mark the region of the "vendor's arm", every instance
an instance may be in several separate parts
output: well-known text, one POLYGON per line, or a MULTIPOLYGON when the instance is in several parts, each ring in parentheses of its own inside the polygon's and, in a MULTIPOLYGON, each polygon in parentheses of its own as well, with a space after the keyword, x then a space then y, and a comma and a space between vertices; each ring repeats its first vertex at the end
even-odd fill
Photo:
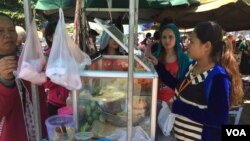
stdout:
POLYGON ((187 104, 178 99, 173 103, 173 112, 187 117, 191 119, 204 125, 213 126, 217 127, 227 123, 228 121, 229 103, 230 87, 230 83, 229 79, 221 75, 219 76, 214 77, 211 88, 208 102, 207 109, 203 110, 189 104, 187 104))
POLYGON ((164 83, 173 89, 175 89, 175 88, 178 83, 178 79, 176 78, 172 75, 171 74, 170 72, 165 69, 164 65, 160 62, 158 62, 158 64, 154 66, 159 76, 159 79, 164 83))
POLYGON ((159 62, 157 58, 150 53, 152 52, 148 52, 148 54, 146 54, 146 55, 150 62, 152 62, 152 63, 154 66, 159 76, 159 79, 164 83, 170 87, 170 88, 175 89, 175 88, 178 83, 178 79, 173 76, 170 72, 166 70, 164 65, 160 62, 159 62))

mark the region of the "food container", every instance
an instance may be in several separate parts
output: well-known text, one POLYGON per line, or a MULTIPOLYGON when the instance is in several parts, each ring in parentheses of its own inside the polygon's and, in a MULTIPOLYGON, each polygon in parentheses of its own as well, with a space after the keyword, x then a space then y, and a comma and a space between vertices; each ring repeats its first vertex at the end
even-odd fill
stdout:
POLYGON ((48 136, 49 140, 52 141, 60 138, 61 140, 62 138, 66 141, 70 141, 72 139, 72 135, 74 139, 74 127, 73 116, 71 115, 54 115, 56 116, 52 116, 46 119, 45 123, 47 128, 48 136), (58 129, 62 130, 58 132, 57 131, 58 129))

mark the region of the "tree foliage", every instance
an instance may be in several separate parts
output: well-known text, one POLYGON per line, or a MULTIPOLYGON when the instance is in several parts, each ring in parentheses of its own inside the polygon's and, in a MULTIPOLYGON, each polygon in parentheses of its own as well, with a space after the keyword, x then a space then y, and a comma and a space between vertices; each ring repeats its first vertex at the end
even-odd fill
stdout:
MULTIPOLYGON (((24 8, 23 2, 24 4, 24 0, 0 0, 0 12, 4 13, 10 16, 15 24, 16 25, 22 26, 25 27, 25 19, 24 10, 23 6, 24 8)), ((37 25, 41 25, 42 18, 39 14, 38 16, 36 16, 37 21, 37 25)), ((35 2, 35 0, 31 1, 31 8, 34 8, 35 2)))

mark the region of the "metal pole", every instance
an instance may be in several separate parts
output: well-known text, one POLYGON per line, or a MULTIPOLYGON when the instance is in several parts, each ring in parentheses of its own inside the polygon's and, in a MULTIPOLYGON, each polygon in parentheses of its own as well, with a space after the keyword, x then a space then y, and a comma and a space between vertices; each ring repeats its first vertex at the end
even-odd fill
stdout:
POLYGON ((135 0, 136 5, 135 6, 135 38, 134 36, 135 42, 135 46, 137 44, 138 40, 138 20, 139 6, 139 0, 135 0))
MULTIPOLYGON (((41 139, 42 137, 41 130, 40 107, 39 93, 38 88, 35 84, 31 84, 32 101, 34 110, 34 120, 36 124, 35 125, 35 129, 36 141, 42 140, 41 139)), ((31 22, 32 16, 31 11, 31 7, 30 0, 24 0, 24 7, 25 21, 25 25, 26 31, 29 27, 31 22)))
POLYGON ((150 134, 151 132, 150 136, 152 141, 156 140, 155 139, 156 125, 157 124, 156 121, 156 116, 157 112, 156 114, 157 104, 157 95, 158 81, 158 77, 159 76, 155 75, 158 76, 153 79, 152 94, 152 98, 151 113, 151 130, 150 134))
POLYGON ((73 116, 74 114, 73 118, 76 131, 79 131, 78 116, 78 99, 77 101, 78 97, 77 92, 76 91, 72 91, 71 93, 72 95, 72 99, 73 103, 72 101, 73 105, 73 116))
MULTIPOLYGON (((86 29, 86 25, 87 27, 85 20, 86 22, 85 11, 85 1, 82 1, 81 4, 82 4, 81 7, 81 11, 82 11, 81 15, 82 21, 81 22, 82 26, 80 27, 83 27, 83 31, 82 32, 81 30, 82 34, 83 47, 83 51, 86 52, 87 51, 86 40, 85 32, 88 32, 84 30, 86 29)), ((82 30, 82 28, 80 29, 82 30)))
POLYGON ((133 89, 134 81, 133 83, 134 76, 133 72, 134 64, 134 48, 135 44, 134 40, 135 26, 135 1, 133 0, 129 0, 129 18, 130 16, 129 23, 129 58, 128 75, 128 111, 128 117, 127 134, 127 140, 130 141, 132 140, 132 127, 133 127, 132 123, 133 113, 132 109, 133 105, 133 89))
POLYGON ((24 0, 24 9, 25 21, 25 25, 26 31, 28 29, 32 18, 31 11, 31 7, 30 0, 24 0))

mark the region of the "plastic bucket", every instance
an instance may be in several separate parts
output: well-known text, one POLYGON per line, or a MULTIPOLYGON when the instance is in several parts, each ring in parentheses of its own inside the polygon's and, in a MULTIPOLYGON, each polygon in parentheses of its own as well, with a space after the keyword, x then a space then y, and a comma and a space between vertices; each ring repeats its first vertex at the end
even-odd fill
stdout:
POLYGON ((45 123, 47 128, 48 135, 49 141, 53 141, 53 137, 55 132, 55 128, 58 127, 63 126, 67 127, 71 127, 74 128, 73 116, 71 115, 54 115, 56 116, 52 116, 46 119, 45 123))

